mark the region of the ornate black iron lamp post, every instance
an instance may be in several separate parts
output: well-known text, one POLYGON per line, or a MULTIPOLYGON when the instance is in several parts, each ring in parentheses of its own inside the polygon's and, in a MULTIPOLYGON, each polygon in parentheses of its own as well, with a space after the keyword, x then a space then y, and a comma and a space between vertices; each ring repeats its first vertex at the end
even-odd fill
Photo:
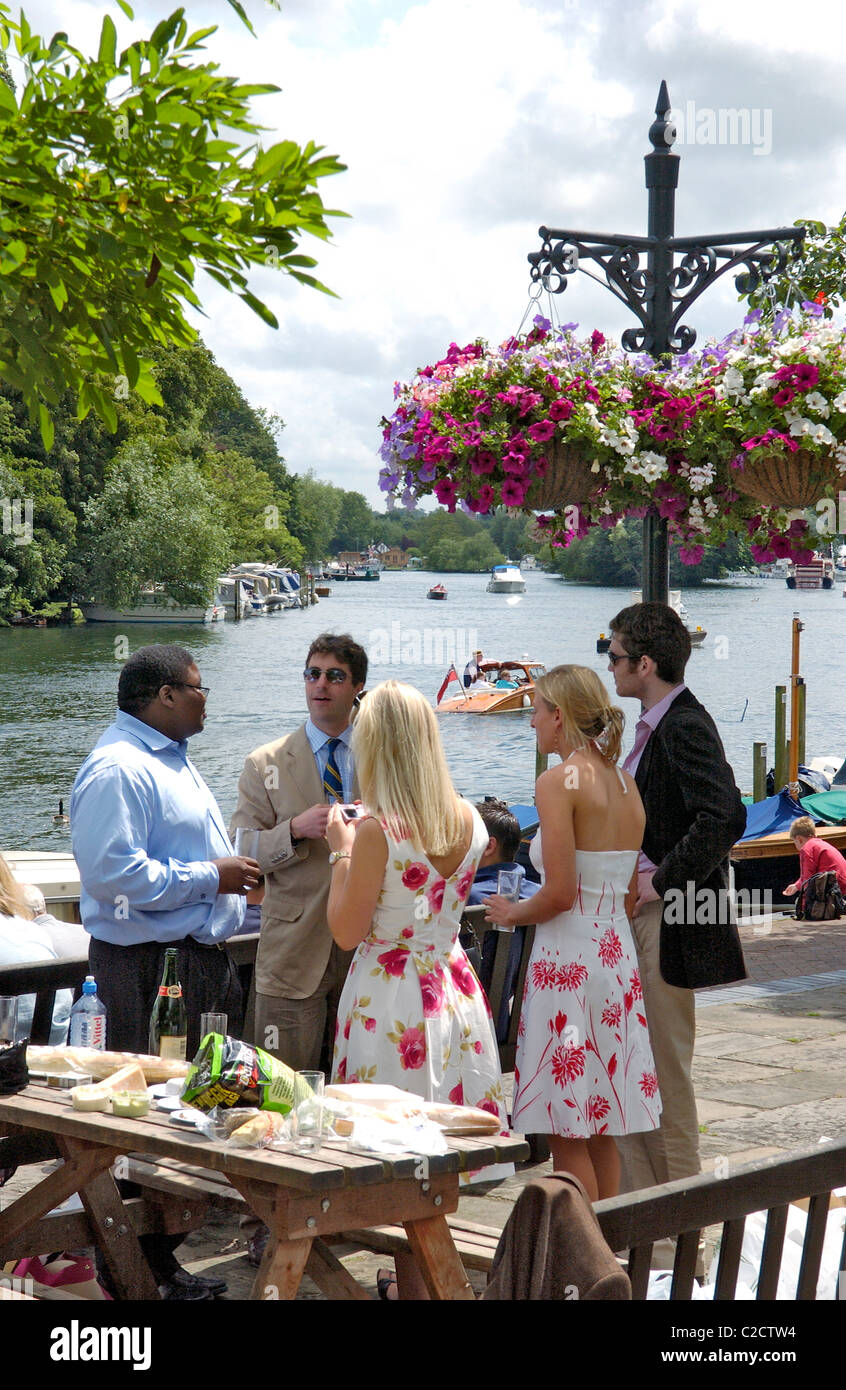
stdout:
MULTIPOLYGON (((740 293, 747 293, 785 269, 791 243, 798 245, 806 234, 803 226, 695 237, 674 236, 675 195, 680 157, 671 151, 676 132, 670 117, 670 103, 666 83, 662 80, 649 137, 653 150, 644 157, 648 207, 647 237, 611 235, 540 227, 541 251, 529 254, 532 281, 540 281, 551 293, 561 293, 582 262, 592 260, 603 269, 607 288, 632 309, 642 327, 625 329, 621 340, 625 351, 646 352, 658 359, 688 351, 696 340, 695 330, 679 322, 692 302, 727 271, 746 267, 735 279, 740 293), (646 267, 641 268, 641 254, 646 254, 646 267)), ((643 599, 667 602, 669 565, 667 523, 652 507, 643 521, 643 599)))

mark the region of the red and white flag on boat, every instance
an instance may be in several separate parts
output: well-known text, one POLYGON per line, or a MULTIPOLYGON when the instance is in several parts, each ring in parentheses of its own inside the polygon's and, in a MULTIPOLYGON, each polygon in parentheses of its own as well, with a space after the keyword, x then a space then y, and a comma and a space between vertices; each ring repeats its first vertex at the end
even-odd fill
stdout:
POLYGON ((448 686, 453 680, 458 681, 459 679, 454 663, 449 669, 440 688, 436 698, 436 704, 440 703, 448 686))

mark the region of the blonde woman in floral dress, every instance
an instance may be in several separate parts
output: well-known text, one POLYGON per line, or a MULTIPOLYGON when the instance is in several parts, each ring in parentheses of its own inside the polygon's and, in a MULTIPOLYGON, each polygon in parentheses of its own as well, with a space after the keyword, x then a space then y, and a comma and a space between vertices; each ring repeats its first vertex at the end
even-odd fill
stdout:
MULTIPOLYGON (((337 806, 331 810, 326 837, 335 856, 327 915, 333 936, 342 949, 357 948, 339 1004, 332 1079, 392 1084, 427 1099, 481 1107, 497 1115, 507 1129, 497 1045, 486 997, 457 939, 460 915, 489 835, 476 810, 455 793, 446 765, 435 716, 424 696, 408 685, 390 681, 375 688, 362 703, 354 724, 353 753, 368 819, 347 824, 337 806)), ((417 1266, 398 1263, 402 1297, 426 1296, 409 1274, 417 1266)))
POLYGON ((554 1167, 578 1176, 592 1201, 612 1196, 619 1190, 620 1164, 614 1136, 657 1128, 661 1108, 629 918, 636 898, 637 862, 646 817, 634 779, 617 767, 624 718, 593 671, 579 666, 558 666, 537 682, 533 721, 540 753, 558 754, 562 762, 543 773, 535 786, 540 828, 532 846, 531 860, 542 873, 542 887, 532 898, 515 904, 497 894, 485 899, 489 920, 505 927, 538 922, 528 973, 519 1031, 512 1121, 517 1131, 549 1134, 554 1167))

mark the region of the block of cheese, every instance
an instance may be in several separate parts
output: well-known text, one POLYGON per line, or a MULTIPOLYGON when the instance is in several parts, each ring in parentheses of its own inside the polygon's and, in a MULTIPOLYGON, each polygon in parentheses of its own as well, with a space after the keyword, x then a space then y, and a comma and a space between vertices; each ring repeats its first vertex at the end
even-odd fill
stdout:
POLYGON ((110 1102, 110 1094, 99 1087, 91 1084, 89 1085, 80 1085, 71 1089, 70 1094, 72 1106, 76 1111, 105 1113, 109 1110, 110 1102))
POLYGON ((122 1091, 146 1094, 147 1085, 143 1070, 137 1062, 132 1062, 121 1068, 112 1075, 92 1085, 75 1087, 70 1091, 72 1103, 75 1109, 107 1110, 112 1095, 116 1092, 122 1091), (101 1106, 94 1103, 101 1098, 105 1103, 101 1106))

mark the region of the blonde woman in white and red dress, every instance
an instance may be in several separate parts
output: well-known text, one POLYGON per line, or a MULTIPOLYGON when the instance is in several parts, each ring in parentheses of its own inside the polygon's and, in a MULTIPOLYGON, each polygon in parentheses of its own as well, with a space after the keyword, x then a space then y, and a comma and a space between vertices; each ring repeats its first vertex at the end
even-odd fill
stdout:
MULTIPOLYGON (((332 1079, 392 1084, 426 1099, 480 1107, 499 1116, 503 1129, 508 1129, 498 1052, 487 1000, 457 938, 461 913, 489 835, 477 811, 456 794, 449 776, 434 713, 424 696, 408 685, 390 681, 375 688, 363 701, 354 723, 352 746, 362 797, 370 818, 348 824, 337 806, 331 810, 326 835, 334 859, 327 917, 335 940, 344 949, 357 948, 339 1004, 332 1079)), ((427 1297, 412 1257, 396 1258, 401 1297, 427 1297)), ((384 1297, 394 1294, 386 1274, 379 1283, 384 1297)))
POLYGON ((512 1122, 516 1131, 549 1134, 554 1168, 578 1176, 592 1201, 618 1194, 621 1168, 614 1136, 658 1128, 661 1108, 629 918, 636 898, 638 856, 646 817, 634 780, 617 766, 624 720, 594 671, 579 666, 558 666, 537 681, 533 720, 539 751, 562 759, 537 779, 536 798, 540 827, 531 849, 532 861, 542 874, 542 887, 532 898, 515 904, 497 894, 485 900, 490 921, 506 927, 537 923, 521 1016, 512 1122))

